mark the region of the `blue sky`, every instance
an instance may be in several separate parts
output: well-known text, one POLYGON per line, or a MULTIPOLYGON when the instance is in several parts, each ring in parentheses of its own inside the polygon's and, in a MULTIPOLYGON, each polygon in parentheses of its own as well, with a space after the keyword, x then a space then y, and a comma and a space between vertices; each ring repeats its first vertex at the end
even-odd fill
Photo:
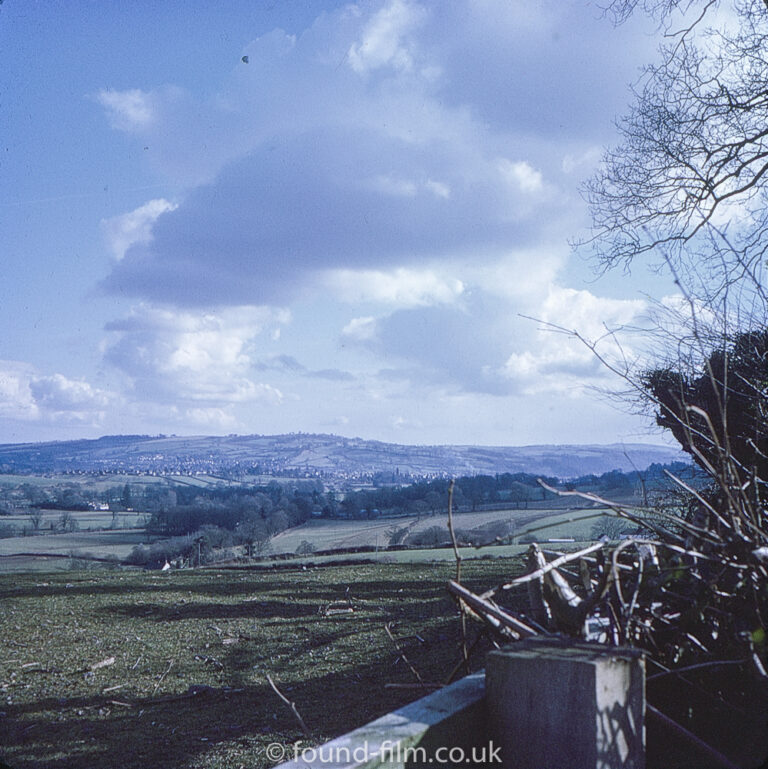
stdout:
MULTIPOLYGON (((65 439, 115 433, 225 433, 330 432, 398 442, 511 444, 658 440, 644 420, 613 408, 593 390, 617 386, 586 349, 522 316, 531 316, 597 337, 608 327, 641 324, 651 297, 670 294, 668 283, 645 272, 596 278, 591 266, 567 245, 589 225, 579 189, 615 137, 614 120, 625 111, 641 66, 653 58, 658 37, 641 18, 615 29, 591 2, 491 0, 337 2, 105 3, 94 0, 6 0, 0 7, 0 324, 0 442, 65 439)), ((624 351, 641 354, 628 335, 624 351)))

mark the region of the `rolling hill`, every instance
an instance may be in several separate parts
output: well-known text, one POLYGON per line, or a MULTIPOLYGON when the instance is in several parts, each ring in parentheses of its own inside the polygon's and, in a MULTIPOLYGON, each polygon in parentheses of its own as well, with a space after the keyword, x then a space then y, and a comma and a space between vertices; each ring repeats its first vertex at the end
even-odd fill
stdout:
POLYGON ((399 478, 524 472, 566 478, 618 470, 646 469, 650 464, 689 460, 687 456, 675 448, 648 444, 497 446, 449 445, 420 446, 396 444, 324 434, 291 433, 283 435, 175 436, 105 436, 97 439, 41 443, 0 444, 0 473, 112 472, 171 473, 248 473, 314 475, 355 478, 383 473, 399 478))

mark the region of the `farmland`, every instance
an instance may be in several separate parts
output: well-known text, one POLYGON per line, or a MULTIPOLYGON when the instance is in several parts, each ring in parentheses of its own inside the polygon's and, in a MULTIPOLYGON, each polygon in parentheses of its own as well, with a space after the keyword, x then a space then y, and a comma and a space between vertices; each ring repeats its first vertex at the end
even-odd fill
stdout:
MULTIPOLYGON (((385 547, 392 532, 397 528, 408 528, 411 533, 417 533, 436 526, 447 527, 447 516, 443 514, 421 518, 387 519, 372 521, 333 521, 314 520, 280 533, 270 542, 275 553, 294 552, 303 540, 315 545, 316 549, 347 548, 366 546, 385 547)), ((537 510, 497 510, 455 515, 455 525, 462 529, 472 529, 496 522, 511 523, 517 536, 524 536, 535 527, 540 527, 540 536, 545 541, 550 538, 572 538, 578 541, 588 540, 591 527, 595 520, 596 511, 592 508, 566 511, 556 508, 537 510)))
MULTIPOLYGON (((287 744, 306 739, 292 713, 268 687, 267 673, 296 704, 311 732, 311 742, 323 741, 421 696, 418 690, 385 688, 386 683, 412 683, 414 678, 397 654, 383 627, 389 622, 411 661, 426 681, 443 681, 458 658, 458 621, 444 585, 454 571, 451 563, 434 563, 299 569, 281 572, 207 569, 165 573, 129 572, 72 572, 61 574, 0 576, 0 633, 5 641, 0 666, 0 758, 16 769, 109 767, 183 769, 270 766, 264 750, 269 743, 287 744), (330 604, 349 608, 339 614, 323 612, 330 604)), ((478 589, 500 582, 520 569, 517 560, 499 559, 467 563, 464 581, 478 589)))
MULTIPOLYGON (((117 520, 123 528, 109 528, 114 519, 110 513, 88 511, 71 513, 78 526, 73 532, 47 533, 0 539, 0 572, 32 570, 56 570, 72 568, 71 559, 90 557, 125 560, 135 546, 157 538, 148 536, 144 529, 135 525, 144 515, 135 513, 120 513, 117 520), (68 556, 66 558, 44 558, 48 555, 68 556)), ((311 520, 280 533, 271 540, 269 553, 274 555, 295 553, 302 543, 309 543, 311 551, 368 547, 385 550, 395 529, 406 528, 413 534, 434 527, 446 528, 446 515, 434 515, 421 518, 367 520, 311 520)), ((589 540, 591 528, 600 512, 590 508, 566 511, 556 508, 537 510, 500 510, 461 514, 456 517, 456 526, 467 530, 498 522, 513 525, 518 539, 532 536, 543 542, 553 539, 589 540)), ((438 550, 387 553, 381 560, 399 561, 441 559, 446 555, 438 550)), ((41 530, 45 533, 60 514, 49 510, 44 516, 41 530)), ((522 548, 513 544, 502 548, 493 548, 492 554, 519 552, 522 548)), ((462 548, 466 557, 478 557, 490 551, 486 549, 462 548)), ((2 521, 21 526, 26 516, 5 516, 2 521)))

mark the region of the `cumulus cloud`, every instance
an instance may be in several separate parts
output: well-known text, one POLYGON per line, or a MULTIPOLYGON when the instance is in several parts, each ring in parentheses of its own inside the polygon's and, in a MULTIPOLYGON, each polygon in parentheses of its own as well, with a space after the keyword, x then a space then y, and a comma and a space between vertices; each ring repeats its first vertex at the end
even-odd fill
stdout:
POLYGON ((71 380, 60 374, 55 374, 51 376, 40 376, 32 378, 29 384, 31 393, 38 406, 49 411, 58 412, 72 412, 98 410, 105 408, 111 400, 110 396, 105 392, 94 388, 88 383, 82 380, 71 380))
POLYGON ((37 418, 39 414, 39 408, 35 401, 30 388, 30 381, 34 375, 34 369, 27 364, 13 361, 0 361, 0 416, 7 418, 27 420, 37 418))
POLYGON ((109 247, 117 261, 122 259, 128 249, 135 244, 149 244, 152 239, 152 226, 159 216, 166 212, 175 210, 178 206, 163 198, 151 200, 130 212, 101 220, 101 226, 109 247))
POLYGON ((160 198, 102 224, 115 261, 101 287, 108 293, 135 297, 141 302, 129 315, 108 325, 105 358, 131 382, 133 402, 160 404, 173 420, 226 429, 240 425, 248 404, 290 402, 295 418, 313 419, 314 399, 327 398, 324 408, 364 426, 374 407, 380 424, 418 431, 417 407, 404 407, 406 398, 433 406, 432 392, 462 401, 465 413, 500 396, 516 397, 580 386, 601 377, 593 359, 555 334, 541 333, 525 314, 599 336, 603 325, 631 322, 640 306, 563 287, 568 238, 584 220, 574 181, 595 159, 594 148, 611 129, 610 118, 624 104, 623 73, 616 73, 617 89, 588 86, 636 38, 626 27, 612 34, 575 4, 545 5, 506 0, 468 0, 435 7, 415 0, 374 0, 362 5, 340 4, 296 36, 275 29, 244 47, 250 65, 236 67, 210 98, 167 85, 150 91, 102 91, 98 98, 115 129, 140 134, 143 159, 182 190, 176 204, 160 198), (365 406, 353 407, 345 396, 354 389, 365 406), (295 320, 276 308, 295 306, 295 320))
POLYGON ((115 394, 93 386, 83 379, 71 379, 59 373, 48 375, 41 374, 31 365, 13 361, 0 361, 0 418, 21 421, 49 421, 96 425, 102 422, 107 408, 118 400, 115 394))
POLYGON ((154 117, 154 111, 150 94, 138 89, 119 91, 112 89, 108 89, 98 92, 97 99, 106 110, 112 126, 120 130, 128 131, 146 129, 152 124, 154 117))
MULTIPOLYGON (((191 179, 189 191, 176 209, 136 211, 112 222, 121 258, 104 283, 105 290, 184 307, 255 304, 283 305, 324 284, 329 272, 418 269, 429 260, 496 259, 511 248, 522 248, 558 230, 564 240, 572 216, 564 196, 552 194, 557 182, 542 165, 552 153, 539 142, 510 129, 519 119, 510 113, 504 126, 480 118, 474 100, 453 104, 448 93, 456 84, 436 75, 449 51, 439 43, 458 34, 415 1, 374 2, 371 10, 347 6, 318 19, 314 26, 296 38, 276 30, 248 45, 249 67, 238 67, 216 98, 206 102, 172 88, 145 93, 113 92, 101 99, 107 108, 148 127, 154 162, 177 180, 191 179), (136 240, 121 236, 138 219, 136 240)), ((555 163, 551 173, 563 174, 555 163)))
POLYGON ((106 326, 111 336, 105 351, 106 360, 130 377, 138 396, 170 402, 207 401, 218 403, 262 402, 279 403, 283 397, 281 391, 268 383, 255 381, 252 375, 258 341, 277 326, 288 321, 289 315, 283 311, 271 311, 263 308, 239 307, 201 313, 178 312, 168 309, 143 305, 133 309, 130 315, 106 326))
POLYGON ((604 336, 600 352, 609 357, 633 353, 630 338, 620 332, 621 327, 639 318, 645 310, 644 301, 611 299, 551 284, 540 284, 536 293, 520 295, 513 304, 506 297, 488 292, 477 286, 470 286, 459 304, 401 309, 377 318, 365 317, 354 319, 342 330, 345 338, 372 351, 389 364, 380 374, 389 381, 408 380, 415 386, 437 387, 450 391, 506 396, 516 394, 537 394, 555 391, 582 391, 584 386, 605 380, 608 372, 586 346, 569 336, 543 328, 525 316, 531 314, 544 322, 575 330, 591 341, 604 336), (620 330, 616 337, 606 333, 607 328, 620 330))
POLYGON ((217 407, 211 407, 205 408, 198 407, 186 409, 183 414, 183 420, 185 424, 190 422, 207 430, 218 431, 232 429, 238 424, 236 417, 225 409, 217 407))
POLYGON ((525 161, 513 161, 503 158, 498 161, 499 168, 502 174, 513 184, 525 193, 535 193, 541 191, 544 187, 542 174, 525 161))
POLYGON ((352 318, 342 329, 342 336, 358 342, 363 342, 373 340, 376 334, 376 319, 371 316, 352 318))
MULTIPOLYGON (((286 304, 331 270, 405 269, 426 259, 467 257, 474 253, 498 254, 512 242, 520 247, 536 238, 544 224, 522 213, 531 209, 530 180, 513 188, 492 163, 476 165, 473 151, 463 146, 417 146, 364 129, 347 132, 321 132, 281 138, 224 169, 213 183, 195 189, 177 209, 160 214, 153 226, 151 242, 133 244, 105 282, 106 289, 182 306, 221 304, 286 304), (435 166, 443 166, 441 176, 452 191, 448 197, 431 194, 395 194, 367 181, 386 175, 405 179, 405 173, 420 169, 425 180, 434 177, 435 166)), ((540 214, 550 227, 558 216, 557 206, 548 205, 540 214)))
POLYGON ((414 63, 416 45, 411 37, 411 33, 425 17, 425 10, 414 3, 410 3, 403 0, 394 0, 374 14, 366 24, 359 41, 352 44, 348 51, 348 60, 352 69, 361 74, 387 66, 400 70, 410 70, 414 63))
POLYGON ((531 394, 553 391, 575 392, 610 376, 610 372, 584 343, 569 333, 561 333, 545 324, 551 323, 567 332, 575 331, 586 341, 597 346, 597 350, 604 359, 620 368, 635 355, 635 335, 626 331, 626 326, 638 320, 647 309, 644 300, 618 300, 597 296, 589 291, 553 286, 541 306, 539 318, 545 325, 533 338, 537 341, 536 348, 512 352, 501 370, 502 375, 531 394))

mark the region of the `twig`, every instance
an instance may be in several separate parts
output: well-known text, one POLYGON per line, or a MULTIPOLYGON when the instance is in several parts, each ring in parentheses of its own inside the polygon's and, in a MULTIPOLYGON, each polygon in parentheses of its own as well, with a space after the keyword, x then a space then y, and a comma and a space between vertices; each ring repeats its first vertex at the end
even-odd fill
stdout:
POLYGON ((462 601, 477 615, 495 621, 490 623, 498 630, 500 626, 510 630, 516 637, 525 637, 538 635, 537 631, 528 625, 489 601, 473 593, 454 581, 449 581, 448 590, 462 601))
MULTIPOLYGON (((475 640, 469 649, 468 654, 470 657, 482 639, 487 635, 488 631, 487 626, 482 626, 475 640)), ((452 670, 448 677, 446 678, 445 685, 452 683, 455 677, 461 668, 465 666, 465 659, 462 657, 452 670)))
POLYGON ((174 659, 171 659, 166 670, 161 676, 154 688, 151 696, 155 696, 154 695, 164 679, 170 671, 174 663, 174 659))
POLYGON ((386 623, 384 626, 385 631, 393 643, 399 655, 399 659, 402 659, 416 678, 419 683, 424 683, 423 679, 416 668, 410 662, 400 647, 399 643, 395 638, 390 629, 390 623, 386 623))
POLYGON ((306 737, 311 737, 311 733, 299 712, 294 702, 293 702, 283 695, 268 673, 266 677, 271 687, 283 702, 290 707, 301 727, 306 737))
POLYGON ((438 683, 427 683, 423 682, 421 683, 386 683, 384 687, 386 689, 404 689, 408 690, 413 689, 429 689, 436 690, 444 687, 444 684, 438 683))
POLYGON ((738 769, 740 768, 724 755, 706 743, 694 734, 650 704, 646 704, 647 712, 675 731, 682 737, 700 749, 700 750, 716 760, 725 769, 738 769))
MULTIPOLYGON (((453 523, 453 500, 455 480, 451 479, 448 490, 448 527, 451 538, 453 548, 456 562, 456 575, 455 579, 456 583, 461 583, 461 569, 462 559, 459 550, 453 523)), ((467 628, 466 615, 463 604, 459 602, 460 621, 461 631, 461 646, 462 658, 466 674, 470 673, 469 664, 469 653, 467 641, 467 628)))
POLYGON ((451 538, 453 548, 456 562, 456 575, 455 582, 461 583, 461 565, 462 559, 458 547, 453 524, 453 515, 452 508, 455 480, 451 479, 448 490, 448 527, 451 538))
POLYGON ((100 669, 106 667, 110 666, 115 663, 115 657, 110 657, 95 663, 90 666, 90 671, 95 671, 100 669))
POLYGON ((516 585, 525 583, 539 579, 549 572, 564 564, 578 559, 603 547, 603 543, 599 542, 581 550, 576 552, 563 555, 548 563, 535 571, 517 578, 494 589, 480 595, 479 597, 483 599, 491 598, 498 589, 505 590, 510 589, 516 585))
POLYGON ((680 668, 666 670, 647 676, 646 677, 646 682, 671 675, 676 675, 693 670, 710 667, 716 667, 728 665, 739 665, 741 666, 745 664, 745 660, 714 660, 690 665, 680 668))

